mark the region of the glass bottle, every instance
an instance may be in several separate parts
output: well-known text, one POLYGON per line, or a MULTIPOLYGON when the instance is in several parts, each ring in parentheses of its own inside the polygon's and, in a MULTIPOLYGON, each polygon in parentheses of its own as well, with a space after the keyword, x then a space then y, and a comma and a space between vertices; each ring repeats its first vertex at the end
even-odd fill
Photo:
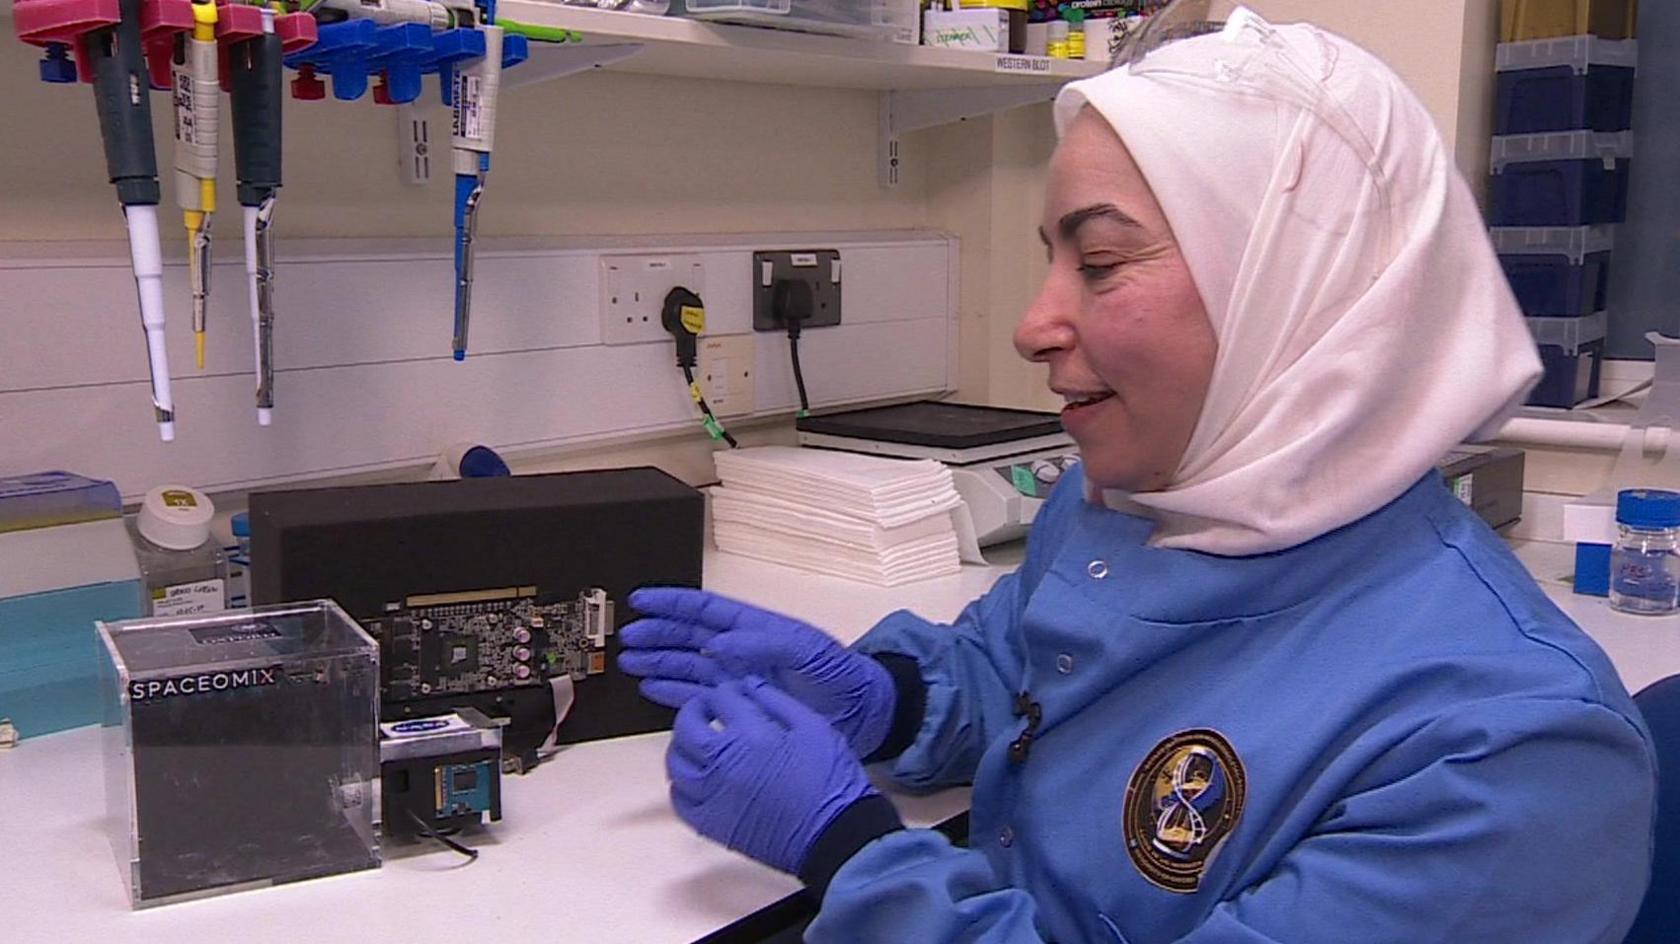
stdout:
POLYGON ((148 492, 137 515, 127 521, 141 573, 142 607, 148 616, 187 616, 225 610, 230 567, 222 549, 210 534, 210 522, 214 515, 214 503, 200 491, 184 486, 161 486, 148 492))
POLYGON ((1632 489, 1619 492, 1617 506, 1618 541, 1611 554, 1609 599, 1612 607, 1621 612, 1643 615, 1665 615, 1680 611, 1680 499, 1680 493, 1650 489, 1632 489))

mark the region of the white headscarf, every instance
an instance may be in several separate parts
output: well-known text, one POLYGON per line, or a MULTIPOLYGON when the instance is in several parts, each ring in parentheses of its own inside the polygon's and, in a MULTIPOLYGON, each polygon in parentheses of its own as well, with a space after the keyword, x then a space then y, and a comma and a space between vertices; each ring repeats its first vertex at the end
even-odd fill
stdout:
MULTIPOLYGON (((1054 107, 1061 132, 1087 104, 1111 124, 1148 180, 1175 234, 1216 332, 1219 351, 1200 419, 1173 482, 1162 491, 1104 494, 1108 504, 1145 513, 1160 522, 1151 543, 1224 555, 1254 554, 1291 547, 1361 518, 1400 496, 1459 441, 1488 437, 1521 402, 1541 373, 1535 346, 1491 247, 1482 218, 1424 106, 1382 62, 1351 43, 1305 24, 1264 27, 1319 86, 1317 103, 1258 94, 1245 84, 1196 81, 1169 69, 1119 69, 1065 86, 1054 107)), ((1233 44, 1254 43, 1252 33, 1230 29, 1176 43, 1172 56, 1243 55, 1233 44)))

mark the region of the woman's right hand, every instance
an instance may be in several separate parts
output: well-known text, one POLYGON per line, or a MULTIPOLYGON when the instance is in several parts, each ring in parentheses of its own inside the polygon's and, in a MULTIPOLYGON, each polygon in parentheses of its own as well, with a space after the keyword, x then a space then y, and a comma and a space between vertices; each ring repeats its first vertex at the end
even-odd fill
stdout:
POLYGON ((701 590, 674 587, 639 589, 630 595, 628 603, 644 617, 623 627, 618 665, 623 672, 643 678, 642 695, 663 706, 678 707, 716 685, 754 675, 767 679, 829 721, 847 740, 859 757, 867 756, 883 743, 891 725, 897 695, 890 675, 876 659, 850 651, 827 634, 803 622, 701 590))

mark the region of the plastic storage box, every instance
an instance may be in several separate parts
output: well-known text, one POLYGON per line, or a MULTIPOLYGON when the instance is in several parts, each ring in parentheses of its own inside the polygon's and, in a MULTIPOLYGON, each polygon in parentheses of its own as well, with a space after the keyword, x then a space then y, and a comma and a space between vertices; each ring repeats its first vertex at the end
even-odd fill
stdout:
POLYGON ((1585 35, 1572 37, 1499 44, 1496 60, 1497 73, 1495 134, 1506 135, 1585 129, 1603 132, 1627 131, 1631 126, 1637 42, 1633 40, 1612 41, 1585 35))
POLYGON ((1586 34, 1591 34, 1610 39, 1627 39, 1636 37, 1638 0, 1501 0, 1501 41, 1510 42, 1586 34))
POLYGON ((906 43, 919 43, 920 27, 920 4, 915 0, 683 0, 679 11, 691 17, 724 22, 906 43))
POLYGON ((127 619, 143 614, 138 567, 122 521, 120 496, 114 484, 61 471, 0 478, 0 718, 9 718, 21 737, 26 738, 99 722, 101 716, 100 655, 95 621, 127 619))
POLYGON ((1625 222, 1633 143, 1632 132, 1606 133, 1575 131, 1545 134, 1502 136, 1493 138, 1488 216, 1492 226, 1576 226, 1625 222))
POLYGON ((106 664, 105 774, 113 847, 134 908, 376 867, 381 863, 374 823, 374 787, 379 775, 377 716, 379 674, 376 643, 332 601, 319 601, 212 616, 99 623, 106 664))
POLYGON ((121 516, 122 505, 116 485, 108 481, 93 479, 63 471, 51 471, 0 478, 0 533, 102 520, 121 516))
POLYGON ((1579 317, 1606 309, 1611 254, 1614 244, 1614 227, 1608 226, 1566 228, 1493 228, 1491 237, 1502 266, 1525 315, 1549 317, 1579 317))
POLYGON ((1526 319, 1538 345, 1544 372, 1540 381, 1528 398, 1528 405, 1568 408, 1598 395, 1606 328, 1606 316, 1601 312, 1584 318, 1530 318, 1526 319))

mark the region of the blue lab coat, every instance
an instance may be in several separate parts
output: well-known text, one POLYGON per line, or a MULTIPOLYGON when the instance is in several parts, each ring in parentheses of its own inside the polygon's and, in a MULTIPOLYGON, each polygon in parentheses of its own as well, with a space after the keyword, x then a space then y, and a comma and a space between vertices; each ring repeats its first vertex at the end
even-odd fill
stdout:
POLYGON ((807 939, 813 942, 1096 942, 1216 944, 1393 942, 1618 943, 1636 913, 1650 873, 1656 768, 1648 732, 1608 659, 1543 593, 1499 539, 1432 475, 1369 517, 1293 549, 1241 559, 1147 547, 1150 522, 1085 502, 1081 475, 1069 473, 1040 513, 1023 565, 947 626, 893 613, 857 644, 862 652, 913 657, 925 690, 925 708, 911 744, 892 763, 895 780, 919 787, 974 783, 969 850, 929 830, 900 830, 869 838, 834 871, 807 939))

